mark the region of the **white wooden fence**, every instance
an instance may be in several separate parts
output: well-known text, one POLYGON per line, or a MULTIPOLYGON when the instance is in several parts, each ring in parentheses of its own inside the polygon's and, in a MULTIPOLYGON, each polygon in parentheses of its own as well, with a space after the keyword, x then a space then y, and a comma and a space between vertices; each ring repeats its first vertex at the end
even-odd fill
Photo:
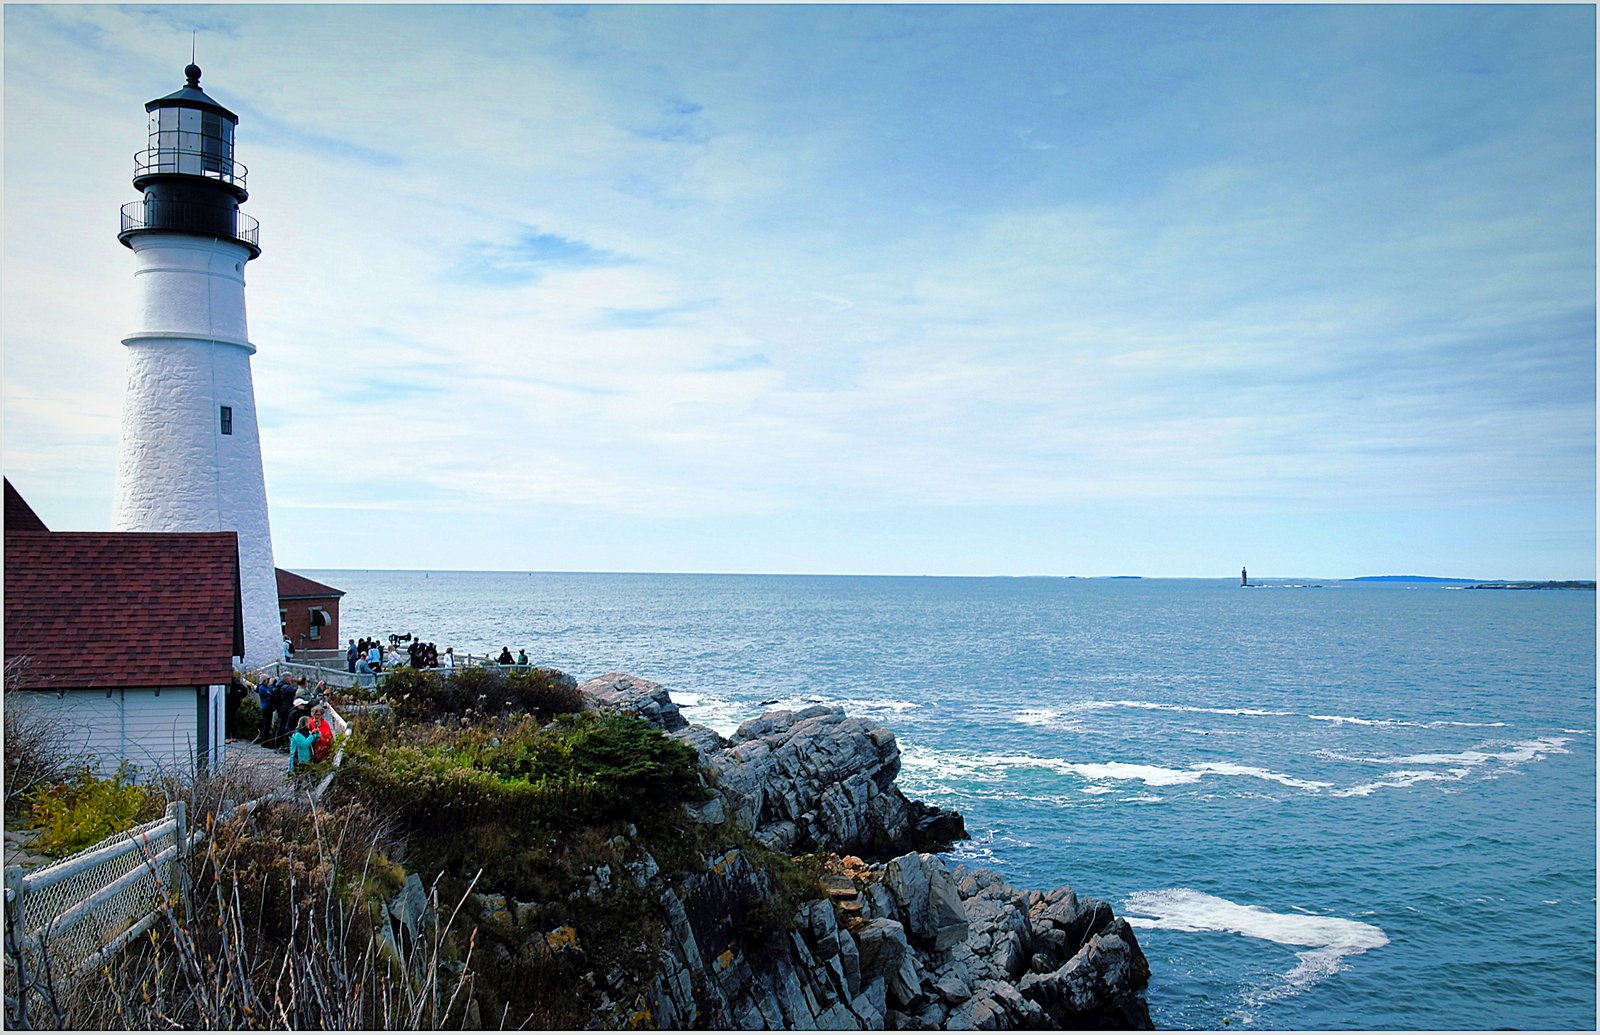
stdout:
MULTIPOLYGON (((189 832, 184 802, 171 802, 163 817, 118 834, 58 862, 26 873, 18 865, 5 868, 5 911, 6 1014, 9 1023, 20 1018, 24 1027, 32 1006, 30 989, 62 989, 89 973, 154 924, 172 895, 187 899, 188 851, 206 836, 204 830, 189 832)), ((348 722, 329 704, 324 712, 340 743, 332 759, 335 771, 342 762, 348 722)), ((270 800, 288 798, 294 789, 286 784, 235 808, 250 808, 270 800)), ((310 793, 319 800, 335 775, 331 770, 310 793)))

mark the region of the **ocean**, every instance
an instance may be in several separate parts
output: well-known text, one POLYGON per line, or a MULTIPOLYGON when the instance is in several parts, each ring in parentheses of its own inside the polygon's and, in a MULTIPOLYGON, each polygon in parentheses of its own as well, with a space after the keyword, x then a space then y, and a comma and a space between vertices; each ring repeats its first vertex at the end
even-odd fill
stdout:
POLYGON ((1067 883, 1130 918, 1153 970, 1147 1000, 1158 1027, 1202 1029, 1594 1029, 1596 1024, 1596 598, 1591 592, 1466 590, 1437 584, 1327 582, 1242 589, 1232 580, 774 576, 354 571, 304 572, 345 590, 340 626, 346 637, 408 632, 476 654, 507 647, 584 679, 615 669, 664 683, 689 719, 728 733, 765 709, 825 702, 881 721, 897 734, 904 758, 900 784, 909 795, 961 811, 973 837, 944 858, 997 868, 1016 887, 1048 889, 1067 883))

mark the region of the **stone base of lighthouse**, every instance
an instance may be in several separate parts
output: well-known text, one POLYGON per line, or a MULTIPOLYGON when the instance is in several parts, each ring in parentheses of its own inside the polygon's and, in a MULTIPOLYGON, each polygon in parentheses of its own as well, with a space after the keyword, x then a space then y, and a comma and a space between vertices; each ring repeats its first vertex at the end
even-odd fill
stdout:
POLYGON ((262 664, 281 658, 281 626, 250 360, 255 348, 246 339, 243 268, 251 253, 236 243, 184 234, 143 234, 131 241, 139 263, 136 281, 140 303, 140 330, 128 337, 128 375, 112 525, 115 531, 148 532, 234 531, 238 534, 246 664, 262 664))

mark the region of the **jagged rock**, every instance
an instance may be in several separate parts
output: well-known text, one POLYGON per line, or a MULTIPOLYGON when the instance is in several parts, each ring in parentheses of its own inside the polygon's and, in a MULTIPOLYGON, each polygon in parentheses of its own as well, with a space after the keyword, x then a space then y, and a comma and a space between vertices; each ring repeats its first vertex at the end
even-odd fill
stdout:
POLYGON ((480 918, 487 921, 492 920, 508 925, 512 923, 513 917, 507 906, 507 900, 504 895, 483 893, 473 893, 468 900, 480 918))
POLYGON ((642 888, 660 872, 660 866, 649 852, 642 852, 639 858, 625 863, 624 868, 628 873, 636 887, 642 888))
POLYGON ((419 875, 410 873, 397 896, 388 906, 390 914, 402 927, 414 943, 418 937, 422 927, 432 913, 427 893, 424 889, 419 875))
POLYGON ((919 851, 935 852, 947 850, 955 843, 969 839, 969 834, 965 826, 963 817, 957 812, 949 811, 911 799, 912 838, 915 848, 919 851))
POLYGON ((702 757, 721 750, 728 746, 728 741, 712 728, 698 724, 692 724, 674 733, 677 738, 693 746, 702 757))
POLYGON ((1058 969, 1046 974, 1029 974, 1022 979, 1019 989, 1023 996, 1037 1003, 1053 1023, 1060 1027, 1151 1028, 1147 1006, 1142 997, 1131 993, 1130 989, 1142 989, 1148 978, 1148 966, 1136 943, 1121 937, 1122 933, 1132 934, 1123 921, 1123 931, 1093 935, 1082 949, 1058 969))
MULTIPOLYGON (((917 846, 965 833, 959 816, 909 801, 894 784, 901 758, 892 732, 828 706, 771 712, 746 722, 731 739, 683 722, 665 691, 649 681, 610 672, 583 685, 588 703, 638 714, 695 747, 717 798, 690 815, 707 823, 731 820, 774 849, 791 855, 819 848, 889 861, 869 864, 853 857, 823 883, 819 897, 800 906, 789 929, 752 938, 746 925, 758 904, 771 901, 772 877, 736 849, 707 859, 700 871, 676 876, 658 897, 666 925, 642 1015, 650 1026, 664 1028, 871 1029, 894 1028, 994 1030, 1052 1027, 1150 1027, 1142 995, 1149 969, 1130 929, 1102 901, 1080 900, 1068 885, 1048 892, 1017 892, 995 870, 959 867, 953 872, 917 846)), ((617 845, 615 854, 635 883, 643 887, 656 873, 617 845)), ((634 1007, 617 1004, 606 1026, 625 1026, 634 1007)))
POLYGON ((591 711, 605 708, 639 716, 671 733, 689 726, 664 688, 656 683, 619 672, 610 672, 586 682, 577 688, 591 711))
POLYGON ((884 874, 884 885, 902 910, 907 931, 936 951, 942 952, 965 940, 969 932, 967 915, 950 874, 936 856, 908 853, 888 862, 884 874))

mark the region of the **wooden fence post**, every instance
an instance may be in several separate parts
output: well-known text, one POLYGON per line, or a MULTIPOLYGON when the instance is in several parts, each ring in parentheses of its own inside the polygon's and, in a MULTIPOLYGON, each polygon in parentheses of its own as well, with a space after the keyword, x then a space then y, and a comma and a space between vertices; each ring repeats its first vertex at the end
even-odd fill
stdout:
POLYGON ((24 894, 23 873, 21 866, 7 866, 5 870, 4 942, 7 961, 16 971, 6 983, 12 991, 7 996, 6 1024, 8 1028, 29 1029, 29 996, 31 987, 24 947, 25 937, 23 899, 24 894))
POLYGON ((189 849, 186 810, 186 803, 181 800, 170 803, 168 810, 175 824, 174 834, 176 851, 173 859, 171 873, 171 886, 179 893, 183 908, 183 915, 186 919, 189 914, 188 853, 189 849))

